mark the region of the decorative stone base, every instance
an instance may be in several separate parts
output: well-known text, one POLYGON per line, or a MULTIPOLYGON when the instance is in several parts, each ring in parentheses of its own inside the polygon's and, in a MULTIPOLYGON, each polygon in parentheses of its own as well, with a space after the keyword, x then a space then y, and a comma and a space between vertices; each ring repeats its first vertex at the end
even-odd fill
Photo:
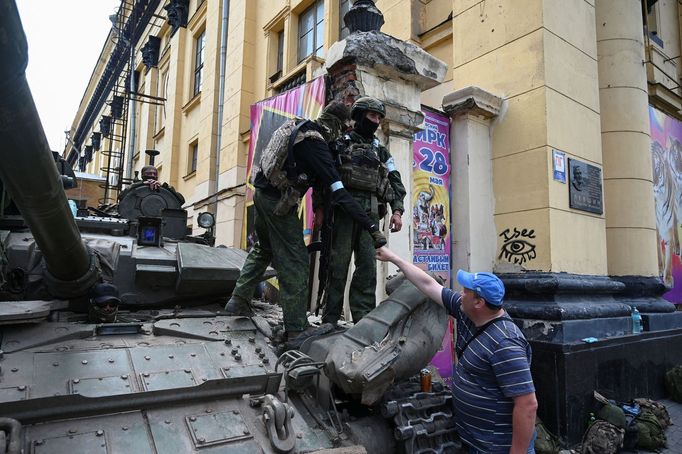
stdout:
POLYGON ((642 314, 643 324, 643 329, 646 331, 656 331, 676 329, 682 326, 682 312, 674 312, 676 313, 658 314, 642 314))
POLYGON ((632 276, 614 278, 603 276, 576 275, 565 273, 513 273, 500 275, 506 287, 505 308, 524 331, 528 339, 560 343, 576 342, 586 337, 602 339, 626 335, 632 332, 630 313, 633 307, 637 307, 644 319, 654 321, 644 326, 645 330, 682 328, 682 318, 674 314, 675 306, 659 297, 666 289, 658 278, 632 276))
POLYGON ((532 370, 539 405, 538 415, 551 432, 559 436, 563 445, 571 446, 580 442, 593 407, 593 391, 596 390, 610 399, 625 401, 639 397, 661 398, 665 396, 664 374, 674 366, 682 363, 682 349, 676 347, 682 344, 682 328, 600 340, 594 343, 580 343, 566 344, 538 341, 530 341, 533 353, 532 370))
POLYGON ((682 341, 682 312, 675 312, 675 306, 659 297, 666 290, 659 279, 639 276, 618 277, 573 275, 565 273, 524 273, 520 274, 499 274, 506 287, 505 307, 524 332, 532 347, 533 355, 531 368, 539 404, 538 415, 552 432, 557 434, 565 445, 573 445, 580 442, 593 407, 593 391, 597 390, 608 398, 623 401, 639 397, 661 398, 665 395, 663 374, 675 365, 682 364, 682 349, 676 348, 682 341), (631 307, 637 307, 643 318, 643 333, 632 335, 631 307), (582 342, 586 338, 596 338, 596 342, 582 342))

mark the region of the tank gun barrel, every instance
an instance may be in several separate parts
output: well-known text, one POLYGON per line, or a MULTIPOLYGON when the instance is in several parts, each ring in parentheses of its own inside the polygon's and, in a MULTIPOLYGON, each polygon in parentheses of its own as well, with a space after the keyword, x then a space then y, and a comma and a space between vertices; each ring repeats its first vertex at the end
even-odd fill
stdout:
POLYGON ((94 280, 95 273, 91 258, 81 240, 80 234, 69 208, 67 199, 25 75, 28 58, 28 46, 15 1, 0 1, 0 103, 0 175, 5 187, 22 214, 44 256, 49 276, 61 288, 61 284, 78 281, 80 289, 73 291, 61 290, 57 296, 70 296, 87 291, 89 282, 94 280))

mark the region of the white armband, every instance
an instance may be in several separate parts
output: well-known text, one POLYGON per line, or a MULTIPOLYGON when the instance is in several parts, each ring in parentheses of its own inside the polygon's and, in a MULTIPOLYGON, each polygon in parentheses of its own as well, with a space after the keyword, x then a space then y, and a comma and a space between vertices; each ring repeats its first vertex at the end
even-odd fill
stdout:
POLYGON ((330 186, 332 192, 336 192, 337 190, 342 189, 344 188, 343 184, 341 181, 337 181, 333 183, 330 186))
POLYGON ((396 171, 396 169, 395 162, 393 157, 390 157, 385 163, 389 172, 396 171))

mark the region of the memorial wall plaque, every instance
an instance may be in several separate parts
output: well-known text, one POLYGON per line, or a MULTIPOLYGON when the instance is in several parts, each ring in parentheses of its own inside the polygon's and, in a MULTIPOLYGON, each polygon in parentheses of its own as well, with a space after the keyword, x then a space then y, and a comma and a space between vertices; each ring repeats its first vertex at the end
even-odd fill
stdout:
POLYGON ((569 175, 569 204, 570 208, 576 209, 598 214, 603 214, 603 202, 602 191, 601 168, 570 158, 568 159, 569 175))

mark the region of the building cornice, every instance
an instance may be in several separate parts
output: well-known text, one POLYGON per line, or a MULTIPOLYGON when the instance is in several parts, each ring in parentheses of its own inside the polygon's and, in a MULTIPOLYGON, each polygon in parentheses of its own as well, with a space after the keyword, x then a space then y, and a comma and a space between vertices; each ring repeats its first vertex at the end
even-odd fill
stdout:
POLYGON ((287 5, 281 9, 263 28, 265 37, 282 21, 286 18, 290 11, 290 7, 291 6, 287 5))

